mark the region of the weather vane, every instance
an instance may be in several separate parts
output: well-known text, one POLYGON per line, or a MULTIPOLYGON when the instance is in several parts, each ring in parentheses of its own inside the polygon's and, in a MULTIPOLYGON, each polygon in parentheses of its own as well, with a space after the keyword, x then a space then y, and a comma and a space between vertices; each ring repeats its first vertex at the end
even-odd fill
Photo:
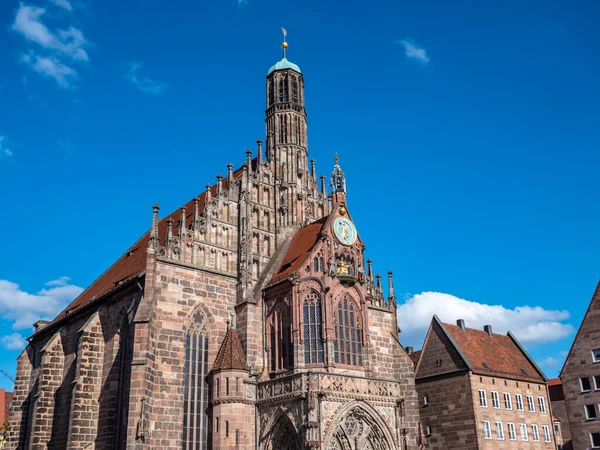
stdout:
POLYGON ((286 41, 287 31, 285 28, 281 27, 281 28, 283 35, 283 41, 281 45, 281 46, 283 50, 283 57, 285 60, 286 56, 286 50, 288 46, 288 44, 286 41))

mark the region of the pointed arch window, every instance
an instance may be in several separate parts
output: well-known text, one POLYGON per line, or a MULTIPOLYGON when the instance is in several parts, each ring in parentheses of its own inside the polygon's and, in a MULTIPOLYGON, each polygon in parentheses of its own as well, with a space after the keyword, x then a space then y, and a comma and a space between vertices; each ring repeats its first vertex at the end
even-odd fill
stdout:
POLYGON ((206 378, 209 370, 208 359, 208 329, 205 317, 199 312, 195 312, 190 325, 186 334, 186 356, 184 370, 184 409, 182 449, 186 450, 207 449, 208 417, 207 413, 208 389, 206 378))
POLYGON ((279 102, 287 102, 288 100, 288 83, 287 76, 284 76, 280 78, 279 83, 279 102))
POLYGON ((362 349, 362 331, 360 326, 359 311, 352 299, 346 296, 338 303, 334 323, 334 359, 336 363, 348 365, 363 366, 362 349))
POLYGON ((288 306, 281 299, 276 306, 268 319, 269 335, 270 367, 272 372, 285 370, 291 368, 293 364, 293 353, 291 341, 290 316, 288 306))
POLYGON ((294 102, 298 103, 299 101, 299 97, 298 93, 299 93, 298 85, 298 81, 297 77, 292 77, 292 102, 294 102))
POLYGON ((322 330, 321 301, 319 295, 315 292, 310 292, 304 300, 303 307, 304 333, 304 342, 305 364, 318 364, 323 363, 324 357, 322 330))

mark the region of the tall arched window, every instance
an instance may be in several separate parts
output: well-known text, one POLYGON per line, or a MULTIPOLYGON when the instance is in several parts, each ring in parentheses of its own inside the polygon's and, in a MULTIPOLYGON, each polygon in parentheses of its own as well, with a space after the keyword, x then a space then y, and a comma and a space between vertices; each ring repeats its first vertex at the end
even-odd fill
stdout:
POLYGON ((297 77, 292 77, 292 101, 298 103, 299 99, 298 92, 298 82, 297 77))
POLYGON ((293 351, 291 343, 291 336, 289 308, 283 301, 279 301, 268 319, 269 335, 270 359, 270 367, 272 372, 279 371, 291 368, 293 364, 293 351))
POLYGON ((304 330, 304 342, 305 364, 314 364, 323 363, 323 345, 322 330, 321 301, 319 295, 315 292, 310 292, 304 300, 303 308, 304 330))
POLYGON ((362 331, 360 326, 359 313, 358 308, 355 308, 355 303, 346 296, 338 304, 334 325, 335 334, 334 349, 334 358, 336 363, 362 366, 363 362, 362 355, 362 331))
POLYGON ((279 81, 279 102, 287 102, 288 100, 288 83, 287 76, 283 76, 279 81))
POLYGON ((207 449, 208 416, 206 412, 208 397, 208 387, 206 379, 209 370, 208 359, 208 327, 204 316, 200 312, 196 312, 186 334, 186 356, 184 370, 185 377, 184 382, 184 408, 182 450, 207 449))

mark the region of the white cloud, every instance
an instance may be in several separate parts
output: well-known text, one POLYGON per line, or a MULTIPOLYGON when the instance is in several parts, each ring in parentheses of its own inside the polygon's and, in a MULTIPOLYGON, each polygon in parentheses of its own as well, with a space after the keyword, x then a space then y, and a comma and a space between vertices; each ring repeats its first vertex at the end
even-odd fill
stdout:
POLYGON ((63 8, 68 11, 72 11, 72 6, 70 2, 66 0, 50 0, 51 2, 52 3, 57 6, 63 8))
POLYGON ((562 362, 553 357, 548 357, 540 361, 540 365, 541 365, 547 368, 554 368, 559 367, 560 363, 562 362))
MULTIPOLYGON (((38 45, 37 49, 30 49, 28 53, 24 54, 21 59, 33 70, 42 75, 54 79, 61 87, 70 87, 77 76, 76 70, 65 63, 65 59, 77 63, 84 63, 90 60, 85 48, 89 45, 81 30, 72 26, 66 29, 57 29, 53 31, 41 21, 46 12, 44 8, 26 5, 21 3, 16 13, 14 22, 11 29, 18 33, 28 41, 38 45)), ((56 0, 61 6, 70 5, 66 0, 56 0)))
POLYGON ((38 320, 42 319, 51 320, 84 290, 81 287, 71 284, 69 277, 62 277, 57 280, 52 280, 45 284, 46 287, 33 294, 21 290, 18 284, 5 280, 0 280, 0 316, 4 319, 13 322, 12 328, 16 330, 29 328, 38 320))
POLYGON ((572 325, 564 323, 570 316, 568 311, 561 311, 547 310, 541 307, 519 306, 513 309, 509 309, 501 305, 491 305, 465 300, 446 293, 432 292, 423 292, 407 299, 405 303, 398 305, 398 317, 399 325, 403 332, 401 338, 408 340, 417 345, 422 343, 428 327, 435 313, 444 322, 454 324, 457 319, 464 319, 467 327, 482 329, 483 325, 490 324, 496 333, 506 333, 509 329, 523 344, 534 344, 559 340, 569 335, 574 331, 572 325))
POLYGON ((60 86, 66 88, 71 87, 73 82, 77 77, 77 72, 72 68, 64 64, 58 59, 55 57, 43 57, 33 53, 31 54, 26 54, 22 56, 22 61, 32 68, 31 69, 43 76, 54 79, 60 86))
POLYGON ((430 59, 425 49, 419 46, 411 40, 406 39, 396 41, 396 44, 400 45, 405 49, 405 54, 409 59, 413 59, 418 61, 423 64, 429 63, 430 59))
POLYGON ((4 136, 0 136, 0 155, 4 155, 9 157, 13 155, 13 153, 9 148, 8 149, 4 143, 5 138, 4 136))
POLYGON ((5 349, 10 350, 20 350, 26 347, 27 343, 25 339, 18 333, 14 333, 7 336, 0 337, 0 343, 5 349))
POLYGON ((163 82, 156 81, 149 78, 139 76, 138 73, 142 66, 142 64, 138 62, 131 62, 130 67, 125 76, 128 81, 133 85, 143 92, 153 95, 161 95, 168 86, 168 84, 163 82))

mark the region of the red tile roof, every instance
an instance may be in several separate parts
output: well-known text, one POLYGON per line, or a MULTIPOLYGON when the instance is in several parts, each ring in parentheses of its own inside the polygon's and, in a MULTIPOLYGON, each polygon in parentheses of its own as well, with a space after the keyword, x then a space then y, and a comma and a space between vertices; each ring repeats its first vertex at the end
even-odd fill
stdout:
POLYGON ((561 422, 559 418, 557 418, 553 413, 552 418, 553 422, 561 422))
POLYGON ((319 235, 325 224, 327 222, 328 216, 322 218, 305 226, 297 231, 279 268, 271 280, 270 284, 274 284, 286 279, 290 275, 302 267, 306 259, 310 254, 319 239, 319 235))
MULTIPOLYGON (((53 320, 55 322, 70 314, 121 285, 122 283, 142 274, 146 270, 147 250, 150 231, 150 229, 111 266, 103 273, 66 308, 53 320)), ((173 234, 178 233, 181 216, 181 207, 159 221, 159 240, 164 243, 167 232, 167 218, 173 218, 173 234)), ((186 210, 186 227, 190 227, 194 213, 194 198, 185 204, 186 210)), ((203 213, 206 199, 206 191, 197 197, 199 214, 203 213)), ((241 168, 232 173, 234 180, 240 177, 245 169, 241 168)), ((211 196, 215 196, 217 189, 217 183, 210 188, 211 196)), ((226 177, 222 182, 222 189, 226 190, 228 181, 226 177)))
POLYGON ((536 382, 545 382, 544 377, 534 366, 524 352, 510 336, 493 333, 490 337, 486 331, 468 328, 464 332, 459 326, 443 323, 445 328, 471 365, 473 373, 536 382), (482 363, 487 363, 487 369, 482 363))
POLYGON ((414 351, 409 355, 413 361, 415 365, 418 363, 422 350, 416 350, 418 351, 414 351))
POLYGON ((561 382, 560 378, 555 378, 548 380, 548 382, 547 383, 549 387, 555 386, 562 385, 562 380, 561 382))
POLYGON ((248 368, 245 355, 238 335, 235 329, 229 328, 218 352, 218 353, 212 368, 212 370, 247 370, 248 368))

